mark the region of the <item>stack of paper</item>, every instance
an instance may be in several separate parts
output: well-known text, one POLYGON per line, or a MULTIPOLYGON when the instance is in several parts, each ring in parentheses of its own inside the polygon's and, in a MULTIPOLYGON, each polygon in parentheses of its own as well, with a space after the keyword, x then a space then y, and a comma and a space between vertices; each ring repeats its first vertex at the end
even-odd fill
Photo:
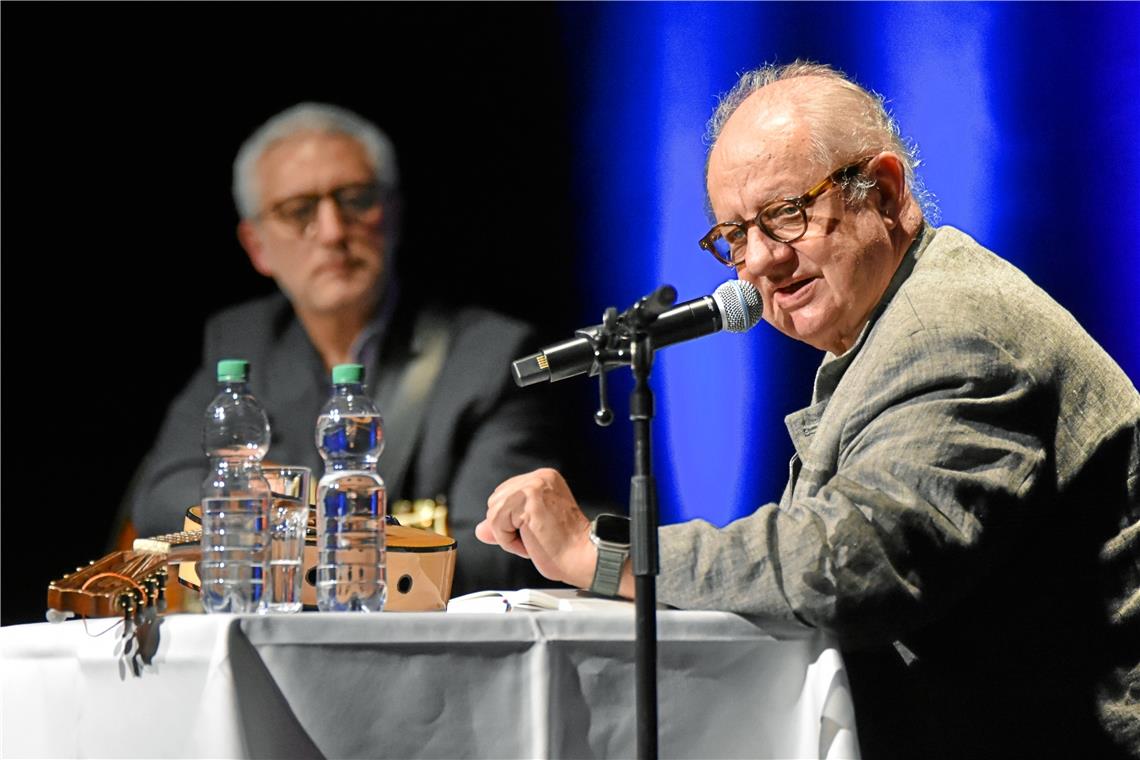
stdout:
POLYGON ((498 613, 514 611, 539 611, 544 610, 575 611, 582 610, 599 611, 608 610, 613 611, 628 610, 631 614, 634 606, 632 601, 599 597, 576 589, 521 589, 517 590, 494 590, 480 591, 453 598, 448 603, 446 612, 473 613, 498 613))

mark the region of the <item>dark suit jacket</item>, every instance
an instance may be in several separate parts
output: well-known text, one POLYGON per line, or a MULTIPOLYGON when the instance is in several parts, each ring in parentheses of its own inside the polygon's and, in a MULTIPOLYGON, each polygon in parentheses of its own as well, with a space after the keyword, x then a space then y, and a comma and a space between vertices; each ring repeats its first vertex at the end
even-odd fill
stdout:
MULTIPOLYGON (((385 448, 377 466, 392 500, 447 496, 452 532, 459 544, 453 595, 479 589, 547 585, 527 562, 477 541, 472 528, 484 516, 488 494, 505 478, 542 466, 562 466, 552 447, 559 438, 542 394, 516 388, 510 379, 509 360, 535 349, 532 330, 518 321, 476 307, 450 312, 402 300, 386 329, 377 366, 366 367, 366 381, 385 419, 385 448), (418 431, 393 406, 406 368, 419 356, 427 341, 438 340, 441 330, 447 343, 444 362, 429 393, 418 431)), ((220 358, 242 358, 251 362, 251 390, 268 411, 272 435, 267 461, 311 467, 316 480, 324 471, 314 441, 316 419, 331 390, 330 379, 319 356, 284 296, 276 294, 222 311, 207 323, 202 366, 170 407, 154 447, 143 464, 128 499, 140 536, 181 529, 186 507, 198 503, 200 485, 207 472, 201 441, 205 409, 217 392, 213 371, 220 358)))

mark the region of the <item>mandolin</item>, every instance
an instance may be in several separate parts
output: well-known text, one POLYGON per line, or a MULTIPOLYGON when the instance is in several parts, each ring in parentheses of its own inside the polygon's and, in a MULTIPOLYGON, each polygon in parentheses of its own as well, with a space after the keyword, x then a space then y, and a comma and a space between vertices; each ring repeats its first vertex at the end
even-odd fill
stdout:
MULTIPOLYGON (((132 551, 116 551, 50 584, 47 598, 49 610, 74 613, 88 617, 125 616, 139 608, 157 606, 160 612, 165 601, 167 565, 178 564, 178 583, 194 590, 200 588, 196 565, 200 557, 201 517, 199 506, 187 509, 183 531, 150 538, 135 539, 132 551)), ((423 611, 444 610, 451 590, 456 558, 455 539, 429 531, 390 523, 386 527, 388 596, 385 609, 393 611, 423 611)), ((315 572, 317 556, 315 529, 311 518, 303 559, 304 573, 302 601, 307 607, 316 605, 315 572)))
POLYGON ((132 551, 116 551, 49 584, 47 598, 48 609, 60 612, 70 612, 87 617, 130 616, 140 608, 164 606, 167 577, 167 558, 160 554, 132 551))

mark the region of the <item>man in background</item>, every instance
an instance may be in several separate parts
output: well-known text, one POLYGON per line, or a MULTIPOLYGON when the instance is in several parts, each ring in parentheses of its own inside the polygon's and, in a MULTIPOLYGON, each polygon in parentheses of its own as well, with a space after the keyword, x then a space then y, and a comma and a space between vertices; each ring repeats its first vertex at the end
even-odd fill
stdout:
MULTIPOLYGON (((958 230, 929 224, 914 191, 913 158, 879 99, 826 66, 799 63, 747 73, 721 103, 712 119, 706 190, 717 221, 700 245, 762 293, 765 319, 782 332, 825 352, 808 407, 785 418, 796 452, 782 498, 719 530, 701 520, 660 528, 659 600, 678 606, 736 611, 778 628, 824 629, 839 640, 848 670, 865 758, 1140 757, 1140 396, 1124 373, 1066 311, 1016 269, 958 230)), ((617 575, 611 568, 619 547, 595 546, 596 533, 558 472, 543 469, 506 480, 491 497, 477 536, 533 561, 546 578, 633 595, 629 561, 617 575)), ((1076 217, 1056 223, 1086 225, 1076 217)))
POLYGON ((458 549, 453 595, 483 588, 517 588, 539 579, 530 564, 474 541, 472 531, 495 484, 516 471, 561 462, 552 447, 561 438, 547 421, 551 418, 533 395, 520 393, 510 381, 509 361, 532 348, 535 340, 527 325, 477 307, 454 310, 402 296, 392 265, 399 235, 401 202, 395 154, 390 140, 374 125, 354 113, 330 105, 303 103, 274 116, 247 139, 234 162, 233 193, 240 217, 237 236, 256 271, 274 280, 281 292, 229 308, 211 318, 205 328, 202 366, 170 407, 157 440, 137 476, 129 498, 134 524, 141 536, 181 530, 186 507, 197 503, 207 464, 200 444, 203 415, 216 390, 214 367, 221 358, 242 358, 251 361, 251 390, 268 412, 273 437, 266 461, 308 466, 318 478, 323 468, 313 440, 317 416, 330 391, 330 369, 338 363, 355 362, 366 366, 366 382, 385 418, 385 449, 377 467, 387 486, 389 505, 397 499, 444 498, 458 549))

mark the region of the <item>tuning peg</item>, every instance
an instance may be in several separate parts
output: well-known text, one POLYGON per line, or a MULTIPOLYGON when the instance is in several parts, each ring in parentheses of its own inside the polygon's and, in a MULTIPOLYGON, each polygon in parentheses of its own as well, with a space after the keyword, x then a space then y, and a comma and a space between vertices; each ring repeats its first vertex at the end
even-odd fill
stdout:
POLYGON ((132 589, 121 593, 118 598, 118 602, 120 607, 124 613, 124 617, 129 620, 135 606, 135 595, 132 589))
POLYGON ((157 589, 157 580, 153 577, 148 577, 143 580, 143 585, 145 589, 146 603, 149 606, 153 606, 156 601, 158 592, 157 589))
POLYGON ((166 587, 168 576, 165 568, 159 570, 157 574, 158 582, 158 587, 157 608, 159 612, 165 612, 167 608, 166 587))

